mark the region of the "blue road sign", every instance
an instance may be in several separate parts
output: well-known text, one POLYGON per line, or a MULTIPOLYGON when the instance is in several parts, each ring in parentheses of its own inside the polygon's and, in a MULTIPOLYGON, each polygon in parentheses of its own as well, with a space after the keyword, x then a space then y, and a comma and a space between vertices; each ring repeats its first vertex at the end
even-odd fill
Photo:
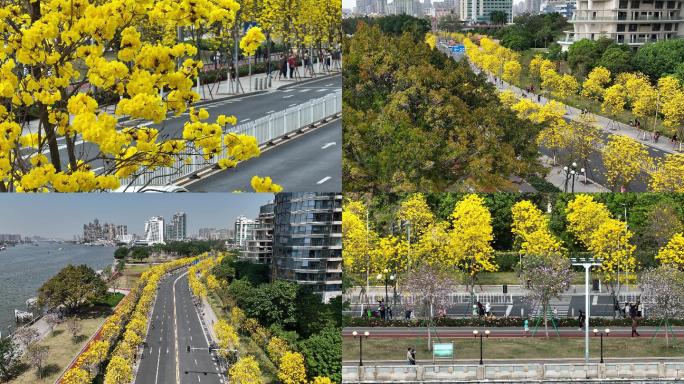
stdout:
POLYGON ((465 51, 465 46, 463 45, 457 45, 450 47, 453 54, 454 53, 464 53, 465 51))

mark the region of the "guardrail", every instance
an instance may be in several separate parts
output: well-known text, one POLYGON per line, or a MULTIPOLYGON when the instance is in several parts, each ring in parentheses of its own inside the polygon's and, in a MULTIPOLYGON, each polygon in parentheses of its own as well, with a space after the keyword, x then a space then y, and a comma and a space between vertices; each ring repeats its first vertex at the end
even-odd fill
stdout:
POLYGON ((428 365, 360 366, 342 366, 342 383, 415 382, 421 383, 434 382, 440 382, 496 380, 528 381, 533 380, 613 380, 679 380, 684 379, 684 363, 676 362, 639 362, 637 363, 607 363, 603 364, 595 363, 586 364, 580 363, 553 363, 543 364, 539 363, 468 365, 428 365))
MULTIPOLYGON (((340 90, 322 97, 263 117, 253 121, 243 123, 227 130, 224 134, 244 134, 256 137, 259 146, 263 146, 273 142, 278 139, 289 134, 314 125, 340 113, 342 109, 342 92, 340 90)), ((122 180, 121 185, 130 187, 141 186, 161 186, 170 185, 179 180, 216 165, 218 160, 227 156, 227 150, 225 147, 220 154, 207 161, 203 156, 195 154, 199 152, 192 149, 178 159, 173 166, 156 169, 150 172, 144 172, 139 176, 122 180)))

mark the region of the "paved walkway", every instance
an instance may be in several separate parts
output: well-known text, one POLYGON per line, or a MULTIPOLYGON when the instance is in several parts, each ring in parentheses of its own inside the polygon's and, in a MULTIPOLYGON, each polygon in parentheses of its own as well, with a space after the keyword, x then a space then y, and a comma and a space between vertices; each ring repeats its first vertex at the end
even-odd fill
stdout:
MULTIPOLYGON (((553 159, 547 156, 543 155, 541 157, 541 162, 545 167, 550 169, 545 179, 562 190, 564 190, 566 181, 566 174, 562 166, 553 164, 553 159)), ((611 192, 611 190, 597 183, 586 176, 585 174, 575 176, 574 192, 580 193, 611 192)), ((572 192, 572 180, 568 180, 567 192, 572 192)))

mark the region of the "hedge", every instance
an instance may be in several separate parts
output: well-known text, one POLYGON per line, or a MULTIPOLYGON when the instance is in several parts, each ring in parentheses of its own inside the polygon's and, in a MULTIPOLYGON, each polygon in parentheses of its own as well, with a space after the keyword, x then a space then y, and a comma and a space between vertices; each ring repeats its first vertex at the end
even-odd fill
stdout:
MULTIPOLYGON (((523 327, 523 319, 510 317, 508 318, 496 318, 492 319, 478 318, 440 318, 434 320, 434 326, 445 327, 523 327)), ((378 318, 354 317, 344 316, 343 323, 345 327, 418 327, 426 325, 426 320, 390 320, 384 321, 378 318)), ((606 326, 610 327, 621 326, 627 327, 631 326, 631 319, 593 318, 590 321, 590 326, 602 327, 606 326)), ((657 326, 661 323, 661 318, 641 318, 639 321, 639 326, 657 326)), ((559 327, 577 327, 577 318, 559 318, 559 327)), ((674 326, 684 326, 684 319, 669 319, 670 324, 674 326)))

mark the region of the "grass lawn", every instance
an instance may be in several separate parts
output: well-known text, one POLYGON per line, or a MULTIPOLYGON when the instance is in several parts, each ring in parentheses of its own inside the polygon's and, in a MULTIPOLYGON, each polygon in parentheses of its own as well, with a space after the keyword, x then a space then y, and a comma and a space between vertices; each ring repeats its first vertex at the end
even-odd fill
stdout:
MULTIPOLYGON (((484 353, 485 359, 524 359, 547 358, 584 358, 584 338, 557 338, 551 337, 547 340, 538 338, 493 338, 484 340, 484 353)), ((381 338, 375 338, 371 337, 363 341, 363 353, 364 359, 373 360, 404 360, 408 346, 416 348, 417 360, 431 359, 431 353, 427 348, 427 338, 403 338, 399 339, 381 338)), ((636 341, 630 338, 618 338, 610 337, 604 339, 604 357, 671 357, 684 356, 684 345, 679 348, 666 348, 664 339, 657 339, 651 344, 646 337, 636 341)), ((442 338, 440 342, 454 342, 454 349, 456 353, 456 359, 479 359, 479 339, 471 338, 462 338, 448 339, 442 338)), ((358 360, 359 346, 358 341, 346 336, 343 340, 343 360, 348 361, 358 360)), ((591 338, 590 343, 590 357, 599 357, 599 338, 591 338)))
POLYGON ((100 300, 94 304, 97 305, 102 305, 107 307, 114 308, 125 296, 124 294, 120 293, 107 293, 107 295, 101 300, 100 300))
MULTIPOLYGON (((520 281, 517 276, 516 272, 497 272, 489 273, 485 272, 478 275, 478 284, 483 285, 500 285, 504 284, 511 285, 520 285, 520 281)), ((571 284, 584 284, 584 274, 580 272, 573 272, 573 276, 571 284)))
POLYGON ((85 344, 91 335, 95 333, 105 320, 108 312, 93 312, 82 317, 81 322, 82 329, 77 340, 73 340, 71 335, 66 329, 66 324, 56 325, 54 334, 49 334, 39 344, 49 347, 49 355, 44 370, 44 377, 39 379, 34 368, 30 367, 19 376, 8 382, 14 384, 44 384, 53 383, 85 344))
POLYGON ((151 265, 143 264, 138 265, 129 265, 125 266, 124 270, 121 275, 114 280, 109 283, 109 286, 113 288, 124 289, 130 289, 136 284, 140 277, 142 273, 149 269, 151 265))

